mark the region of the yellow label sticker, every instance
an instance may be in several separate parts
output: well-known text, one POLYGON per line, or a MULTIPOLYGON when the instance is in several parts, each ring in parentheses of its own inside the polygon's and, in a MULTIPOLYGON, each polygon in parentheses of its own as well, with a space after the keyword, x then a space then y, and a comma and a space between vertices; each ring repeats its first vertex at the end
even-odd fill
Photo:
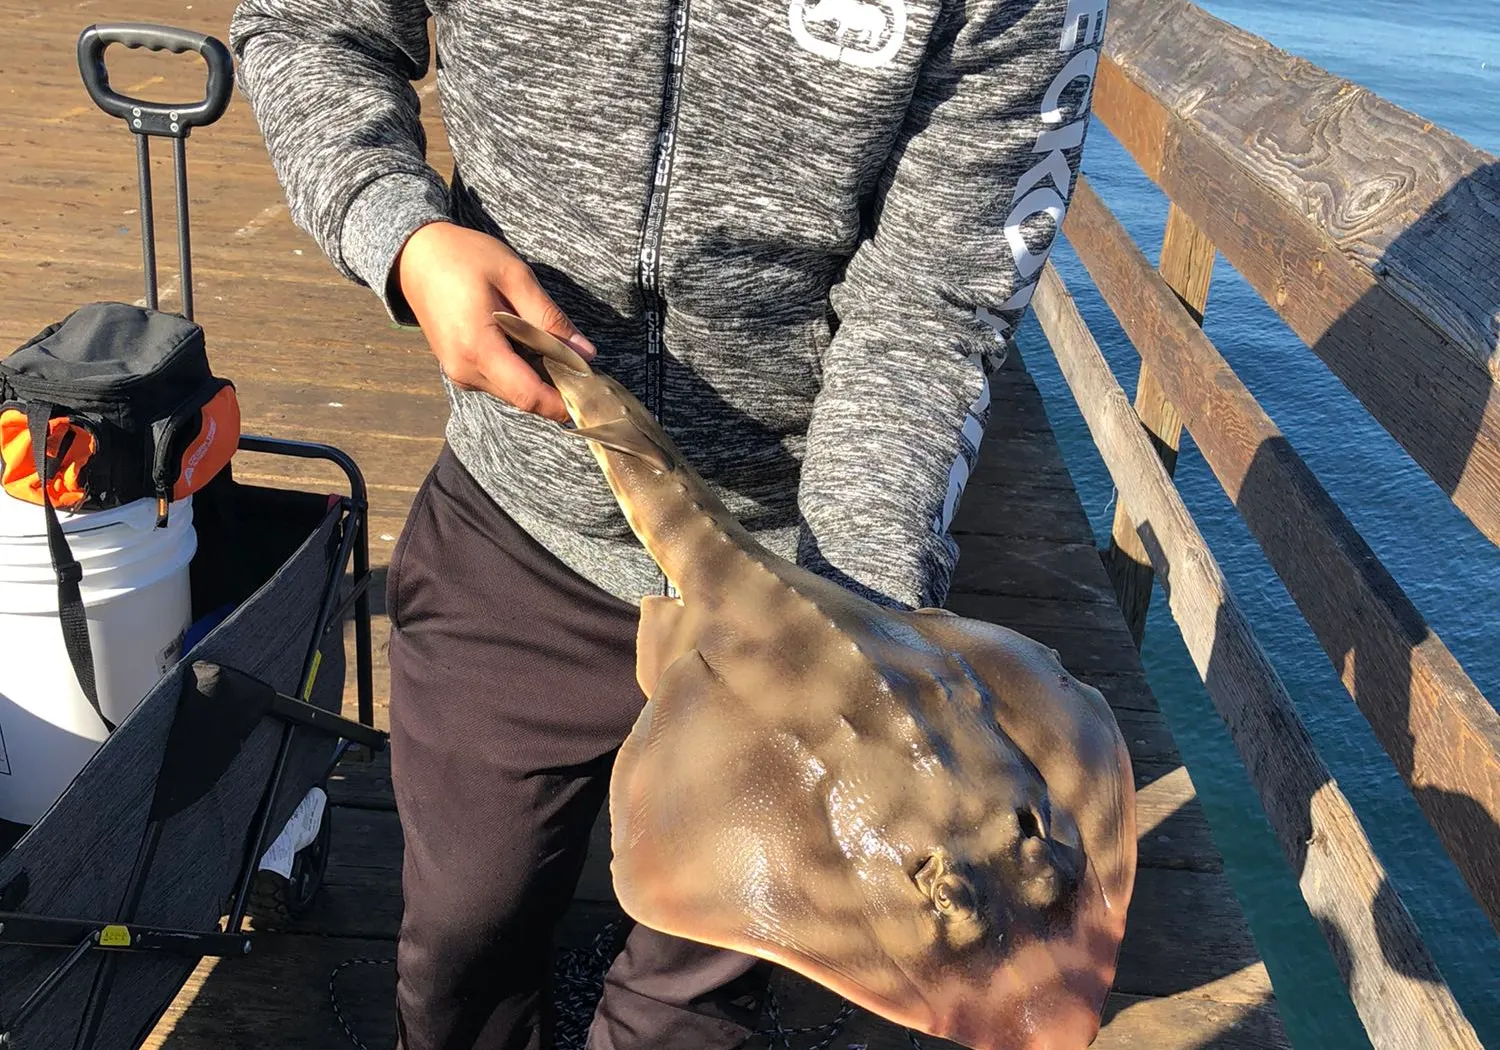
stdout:
POLYGON ((311 696, 321 663, 322 658, 322 654, 321 650, 316 650, 314 655, 307 681, 304 689, 302 699, 310 703, 311 696))
POLYGON ((131 934, 128 928, 122 925, 107 925, 100 932, 99 944, 104 947, 117 948, 129 948, 132 942, 131 934))

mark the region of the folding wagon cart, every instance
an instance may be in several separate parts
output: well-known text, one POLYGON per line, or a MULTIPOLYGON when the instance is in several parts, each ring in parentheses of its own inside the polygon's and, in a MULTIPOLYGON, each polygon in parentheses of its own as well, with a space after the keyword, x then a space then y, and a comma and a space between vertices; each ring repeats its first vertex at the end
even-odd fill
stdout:
MULTIPOLYGON (((140 1046, 203 957, 244 955, 253 945, 244 923, 253 899, 285 918, 307 909, 319 887, 329 851, 330 814, 324 809, 315 839, 300 848, 288 878, 265 875, 260 860, 303 802, 316 799, 337 764, 355 747, 368 755, 385 747, 385 735, 374 729, 366 489, 360 471, 349 455, 325 445, 245 435, 239 450, 335 464, 348 479, 347 495, 239 484, 227 467, 193 498, 198 549, 190 565, 193 620, 213 622, 111 734, 35 826, 0 832, 0 1043, 7 1050, 128 1050, 140 1046), (340 718, 346 672, 343 625, 353 612, 359 721, 340 718)), ((169 138, 174 149, 183 316, 193 321, 184 143, 192 128, 217 121, 230 101, 234 71, 228 49, 215 38, 173 27, 126 23, 91 26, 80 35, 77 60, 88 92, 100 109, 127 122, 138 148, 146 305, 157 310, 149 154, 150 137, 169 138), (109 87, 104 50, 113 45, 201 54, 208 67, 206 98, 192 106, 167 106, 122 96, 109 87)))

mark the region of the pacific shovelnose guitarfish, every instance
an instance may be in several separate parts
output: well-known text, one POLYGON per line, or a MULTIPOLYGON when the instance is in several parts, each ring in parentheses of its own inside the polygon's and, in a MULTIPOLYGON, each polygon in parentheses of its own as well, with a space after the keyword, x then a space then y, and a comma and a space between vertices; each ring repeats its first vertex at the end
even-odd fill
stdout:
POLYGON ((979 1050, 1081 1050, 1094 1041, 1115 970, 1136 868, 1135 796, 1131 764, 1120 730, 1101 693, 1071 676, 1052 649, 1005 627, 933 609, 891 610, 766 551, 728 511, 635 396, 556 338, 514 316, 495 315, 517 352, 534 354, 570 413, 562 432, 587 441, 630 526, 679 595, 642 598, 637 643, 637 678, 647 702, 615 760, 609 799, 613 886, 625 913, 653 929, 774 961, 890 1021, 979 1050))

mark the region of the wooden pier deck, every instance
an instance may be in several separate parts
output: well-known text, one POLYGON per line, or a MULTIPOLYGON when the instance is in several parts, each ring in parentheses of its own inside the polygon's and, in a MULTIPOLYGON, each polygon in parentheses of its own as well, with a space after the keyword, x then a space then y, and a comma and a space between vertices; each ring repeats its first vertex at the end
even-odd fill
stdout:
MULTIPOLYGON (((1149 686, 1038 394, 1017 356, 995 384, 993 421, 958 524, 963 552, 951 607, 1017 628, 1057 648, 1066 665, 1109 697, 1129 742, 1139 789, 1140 871, 1116 989, 1097 1046, 1102 1050, 1272 1049, 1287 1045, 1269 983, 1184 768, 1149 686)), ((438 449, 446 411, 435 368, 419 333, 390 327, 371 293, 340 281, 311 240, 292 225, 247 106, 237 97, 224 120, 189 140, 196 301, 216 368, 239 385, 247 432, 328 441, 353 454, 366 474, 372 497, 372 556, 376 569, 376 718, 385 725, 383 571, 410 500, 438 449)), ((0 0, 3 37, 21 44, 0 66, 0 126, 7 158, 0 215, 0 341, 10 348, 85 301, 135 300, 141 293, 135 160, 130 135, 88 102, 73 57, 77 33, 92 20, 141 20, 183 25, 226 38, 230 1, 45 4, 0 0)), ((201 965, 147 1045, 176 1049, 389 1047, 393 1039, 393 948, 400 915, 400 834, 383 762, 345 767, 333 787, 333 860, 315 913, 292 929, 261 934, 252 957, 201 965)), ((115 52, 109 57, 116 85, 140 93, 195 99, 201 85, 195 58, 115 52)), ((563 939, 583 949, 613 911, 602 856, 596 856, 563 939)), ((176 307, 169 152, 157 146, 158 242, 165 308, 176 307)), ((816 1024, 834 1018, 838 1003, 790 977, 779 985, 783 1024, 816 1024)), ((909 1046, 903 1033, 857 1014, 828 1046, 892 1049, 909 1046)), ((331 474, 276 478, 248 454, 235 467, 243 478, 304 486, 337 483, 331 474)), ((448 170, 440 123, 428 104, 434 161, 448 170)), ((815 1034, 795 1037, 792 1047, 816 1045, 815 1034)))

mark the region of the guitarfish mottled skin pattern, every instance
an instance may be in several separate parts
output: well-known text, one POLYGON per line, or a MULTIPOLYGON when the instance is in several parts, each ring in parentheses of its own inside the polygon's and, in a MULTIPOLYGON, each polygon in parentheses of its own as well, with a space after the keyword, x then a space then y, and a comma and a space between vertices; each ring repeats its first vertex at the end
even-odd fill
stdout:
POLYGON ((539 354, 576 427, 565 431, 587 440, 632 528, 681 596, 642 600, 636 675, 648 702, 616 759, 610 798, 614 887, 626 913, 654 929, 774 960, 891 1021, 981 1050, 1080 1050, 1093 1041, 1113 974, 1134 880, 1136 842, 1132 769, 1120 732, 1101 694, 1070 676, 1051 649, 1006 628, 936 610, 893 611, 767 552, 718 502, 637 400, 558 341, 508 314, 496 318, 517 347, 539 354))

